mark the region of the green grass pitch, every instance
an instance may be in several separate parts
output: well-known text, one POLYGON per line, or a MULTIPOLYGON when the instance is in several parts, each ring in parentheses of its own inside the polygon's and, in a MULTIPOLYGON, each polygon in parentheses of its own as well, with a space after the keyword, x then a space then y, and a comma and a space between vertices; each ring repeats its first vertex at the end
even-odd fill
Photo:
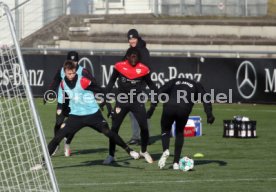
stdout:
MULTIPOLYGON (((171 168, 173 157, 170 157, 164 170, 159 170, 157 164, 162 152, 160 136, 160 118, 162 105, 158 106, 151 120, 151 124, 150 133, 153 144, 148 147, 148 150, 155 160, 153 164, 147 164, 144 159, 132 160, 121 148, 117 147, 116 159, 116 163, 109 166, 101 165, 108 153, 108 139, 97 132, 89 128, 82 129, 76 136, 71 144, 72 156, 66 158, 63 154, 63 142, 58 153, 52 159, 60 190, 66 192, 88 192, 92 191, 103 192, 111 191, 114 192, 143 191, 158 192, 165 191, 173 192, 188 191, 197 192, 201 191, 222 192, 238 192, 242 191, 257 192, 272 192, 276 191, 276 106, 272 105, 232 104, 214 104, 213 109, 216 120, 213 125, 206 125, 206 118, 201 104, 197 104, 193 110, 192 115, 199 115, 202 117, 203 129, 203 137, 185 138, 185 143, 182 152, 182 156, 191 156, 195 161, 195 166, 193 171, 187 172, 175 171, 171 168), (230 119, 235 115, 243 115, 257 121, 257 134, 258 138, 252 139, 223 138, 223 119, 230 119), (192 155, 199 152, 205 155, 203 158, 193 158, 192 155)), ((49 142, 53 135, 53 128, 55 117, 55 104, 49 104, 43 105, 40 98, 36 104, 43 126, 47 142, 49 142)), ((126 142, 131 136, 131 131, 129 117, 126 118, 119 132, 126 142)), ((171 139, 170 153, 173 154, 174 146, 174 139, 171 139)), ((137 151, 141 150, 139 146, 132 146, 137 151)))

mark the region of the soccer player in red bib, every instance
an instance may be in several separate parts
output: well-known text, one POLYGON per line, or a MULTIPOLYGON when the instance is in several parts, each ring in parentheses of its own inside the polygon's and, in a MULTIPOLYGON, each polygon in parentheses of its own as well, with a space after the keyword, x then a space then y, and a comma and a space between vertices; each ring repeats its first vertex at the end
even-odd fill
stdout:
MULTIPOLYGON (((153 162, 151 155, 147 151, 147 147, 149 138, 149 134, 147 122, 146 110, 144 102, 140 102, 143 100, 141 96, 143 94, 144 86, 145 81, 150 89, 156 91, 157 93, 157 89, 150 77, 150 71, 148 67, 140 62, 140 54, 137 48, 130 47, 127 52, 127 60, 119 62, 115 64, 114 69, 109 82, 106 88, 106 93, 110 93, 111 90, 117 79, 118 87, 118 94, 115 100, 116 100, 115 109, 111 115, 112 117, 112 126, 111 130, 117 133, 119 132, 119 129, 124 119, 128 112, 132 112, 137 120, 141 130, 140 132, 141 136, 141 147, 140 156, 144 157, 149 164, 153 162), (123 95, 128 98, 125 100, 119 97, 123 95)), ((109 153, 108 157, 104 160, 103 164, 109 164, 115 160, 115 143, 110 139, 109 149, 109 153)))

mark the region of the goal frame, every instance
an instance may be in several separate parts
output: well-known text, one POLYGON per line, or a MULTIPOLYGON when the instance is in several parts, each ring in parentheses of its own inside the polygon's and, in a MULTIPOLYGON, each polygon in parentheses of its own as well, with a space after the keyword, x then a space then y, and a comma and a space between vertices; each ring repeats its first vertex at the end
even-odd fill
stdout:
POLYGON ((50 181, 51 179, 51 184, 54 192, 59 192, 59 190, 56 178, 54 172, 53 168, 49 154, 46 141, 40 119, 36 110, 33 98, 33 96, 28 80, 26 72, 26 69, 22 55, 18 40, 16 36, 16 30, 12 16, 9 7, 4 3, 0 1, 0 9, 3 9, 9 25, 9 28, 14 45, 16 54, 17 54, 18 60, 19 65, 22 72, 22 78, 24 85, 26 89, 26 97, 28 97, 29 103, 34 120, 34 123, 37 129, 37 131, 41 145, 42 150, 47 170, 48 170, 50 181))

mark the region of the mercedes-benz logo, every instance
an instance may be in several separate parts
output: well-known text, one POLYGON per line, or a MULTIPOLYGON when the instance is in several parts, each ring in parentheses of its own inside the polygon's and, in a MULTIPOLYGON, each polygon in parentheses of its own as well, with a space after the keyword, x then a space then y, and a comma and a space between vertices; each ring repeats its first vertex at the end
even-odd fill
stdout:
POLYGON ((93 65, 89 58, 85 57, 83 57, 83 59, 82 57, 78 63, 85 68, 90 71, 90 72, 94 77, 95 73, 94 75, 94 70, 93 65))
POLYGON ((253 65, 250 61, 245 61, 241 63, 237 71, 236 76, 237 89, 241 96, 245 99, 250 99, 255 94, 257 87, 257 74, 255 69, 253 65))

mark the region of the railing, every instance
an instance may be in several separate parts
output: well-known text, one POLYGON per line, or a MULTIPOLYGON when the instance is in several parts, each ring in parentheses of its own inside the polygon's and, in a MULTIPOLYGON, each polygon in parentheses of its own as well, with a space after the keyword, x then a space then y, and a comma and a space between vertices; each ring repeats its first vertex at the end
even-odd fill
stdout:
POLYGON ((176 0, 168 1, 170 0, 165 0, 162 4, 159 10, 158 14, 172 15, 179 16, 225 16, 230 17, 259 16, 263 16, 267 15, 267 0, 176 0))
MULTIPOLYGON (((267 14, 267 6, 270 6, 269 12, 273 15, 276 0, 250 0, 138 0, 99 0, 95 1, 91 0, 58 0, 60 1, 52 0, 1 0, 2 2, 7 3, 11 7, 17 31, 17 37, 19 40, 24 38, 38 30, 51 21, 62 15, 71 14, 97 14, 96 7, 101 8, 101 14, 113 14, 114 12, 123 14, 130 13, 139 13, 150 12, 156 15, 197 16, 211 15, 220 16, 235 16, 239 17, 246 16, 262 16, 267 14)), ((6 27, 0 25, 0 45, 1 47, 1 42, 5 35, 6 27)), ((2 14, 0 13, 0 23, 2 14)))
POLYGON ((130 8, 134 13, 144 13, 149 11, 156 15, 184 16, 223 16, 232 17, 263 16, 267 15, 267 10, 268 0, 162 0, 142 0, 138 1, 126 0, 99 0, 97 1, 89 1, 89 7, 91 7, 89 14, 121 14, 128 13, 130 8))
MULTIPOLYGON (((204 57, 213 56, 220 57, 218 56, 225 57, 234 57, 238 58, 247 57, 257 57, 276 58, 276 51, 264 51, 234 50, 236 51, 230 50, 210 50, 206 49, 198 50, 189 49, 173 50, 167 50, 151 49, 150 52, 151 56, 155 56, 159 55, 166 56, 174 56, 197 57, 204 57)), ((126 50, 124 49, 75 49, 82 55, 87 55, 85 54, 96 55, 106 55, 104 54, 113 55, 124 55, 126 50)), ((39 53, 47 55, 48 54, 66 54, 67 52, 72 50, 74 48, 61 49, 63 48, 22 48, 22 52, 25 54, 30 53, 39 53)))

